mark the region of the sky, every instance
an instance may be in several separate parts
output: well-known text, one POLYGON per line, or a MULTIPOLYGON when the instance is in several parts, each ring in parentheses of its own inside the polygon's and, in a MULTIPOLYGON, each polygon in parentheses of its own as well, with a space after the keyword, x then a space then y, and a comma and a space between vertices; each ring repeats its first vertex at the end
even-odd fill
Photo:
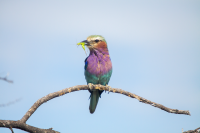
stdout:
MULTIPOLYGON (((109 84, 112 87, 122 89, 138 95, 142 97, 170 108, 190 111, 191 116, 179 114, 172 114, 130 98, 123 95, 112 93, 103 93, 98 103, 97 109, 93 115, 89 113, 89 100, 90 93, 87 91, 80 91, 71 93, 51 100, 41 105, 33 115, 28 119, 27 124, 40 128, 50 128, 63 133, 67 132, 108 133, 112 132, 119 133, 125 132, 130 133, 134 132, 141 133, 148 132, 161 133, 175 133, 195 129, 200 126, 200 61, 200 0, 175 0, 161 1, 155 0, 151 1, 145 0, 136 1, 132 0, 115 0, 105 1, 75 0, 71 1, 57 0, 30 1, 20 0, 16 1, 12 0, 7 1, 1 0, 0 3, 0 77, 4 77, 9 74, 8 79, 13 80, 13 84, 0 80, 0 119, 7 120, 19 120, 37 100, 50 93, 58 91, 73 86, 86 84, 84 73, 84 61, 90 52, 86 50, 87 56, 81 47, 77 47, 77 43, 82 41, 91 35, 101 35, 106 39, 113 66, 113 72, 109 84), (16 100, 18 101, 7 106, 1 106, 16 100)), ((5 133, 12 132, 6 128, 0 128, 0 132, 5 133)), ((26 133, 18 129, 14 129, 14 133, 26 133)))

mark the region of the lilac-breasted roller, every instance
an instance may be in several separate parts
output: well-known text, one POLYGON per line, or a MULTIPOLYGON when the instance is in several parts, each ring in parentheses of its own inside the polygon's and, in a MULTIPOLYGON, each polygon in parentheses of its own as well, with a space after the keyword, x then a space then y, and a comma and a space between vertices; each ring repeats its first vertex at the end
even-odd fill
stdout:
MULTIPOLYGON (((88 37, 87 40, 83 41, 88 48, 89 48, 90 52, 89 56, 85 59, 85 77, 88 85, 89 83, 96 84, 107 85, 110 79, 112 72, 112 65, 109 53, 107 46, 107 44, 105 40, 102 36, 98 35, 92 35, 88 37)), ((89 107, 90 113, 94 113, 95 110, 100 96, 103 91, 97 90, 92 90, 94 91, 89 90, 91 94, 90 99, 90 103, 89 107)))

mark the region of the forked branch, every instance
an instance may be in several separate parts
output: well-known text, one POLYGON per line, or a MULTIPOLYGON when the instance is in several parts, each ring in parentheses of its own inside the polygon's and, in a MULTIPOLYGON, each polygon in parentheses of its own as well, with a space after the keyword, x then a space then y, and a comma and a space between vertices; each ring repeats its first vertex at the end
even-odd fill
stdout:
POLYGON ((28 124, 18 121, 6 120, 0 120, 0 127, 5 127, 10 129, 12 133, 14 132, 12 128, 16 128, 32 133, 60 133, 51 129, 53 128, 47 129, 42 129, 28 125, 28 124))

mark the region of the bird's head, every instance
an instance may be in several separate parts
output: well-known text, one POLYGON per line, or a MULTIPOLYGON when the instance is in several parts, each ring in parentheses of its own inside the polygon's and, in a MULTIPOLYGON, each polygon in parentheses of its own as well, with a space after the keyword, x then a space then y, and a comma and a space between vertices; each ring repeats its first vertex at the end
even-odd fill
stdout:
POLYGON ((99 35, 92 35, 86 38, 88 39, 81 42, 84 42, 86 46, 90 49, 90 51, 95 49, 99 50, 97 49, 102 49, 106 48, 107 50, 107 44, 104 38, 105 37, 103 37, 99 35))

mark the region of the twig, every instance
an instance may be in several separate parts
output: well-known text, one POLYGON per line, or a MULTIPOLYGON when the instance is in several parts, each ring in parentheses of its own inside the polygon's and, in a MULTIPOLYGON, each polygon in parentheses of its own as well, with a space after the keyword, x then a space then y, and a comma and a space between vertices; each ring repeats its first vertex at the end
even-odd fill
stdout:
POLYGON ((10 83, 14 83, 13 82, 12 80, 8 80, 7 77, 2 78, 1 76, 0 79, 1 80, 3 80, 10 83))
POLYGON ((15 103, 20 101, 22 98, 19 98, 14 101, 9 102, 5 104, 0 104, 0 107, 3 107, 8 106, 12 104, 16 104, 15 103))
POLYGON ((189 130, 182 133, 200 133, 200 127, 198 127, 198 128, 194 130, 189 130))
POLYGON ((10 126, 9 130, 10 129, 12 133, 14 133, 14 132, 11 126, 10 126))

